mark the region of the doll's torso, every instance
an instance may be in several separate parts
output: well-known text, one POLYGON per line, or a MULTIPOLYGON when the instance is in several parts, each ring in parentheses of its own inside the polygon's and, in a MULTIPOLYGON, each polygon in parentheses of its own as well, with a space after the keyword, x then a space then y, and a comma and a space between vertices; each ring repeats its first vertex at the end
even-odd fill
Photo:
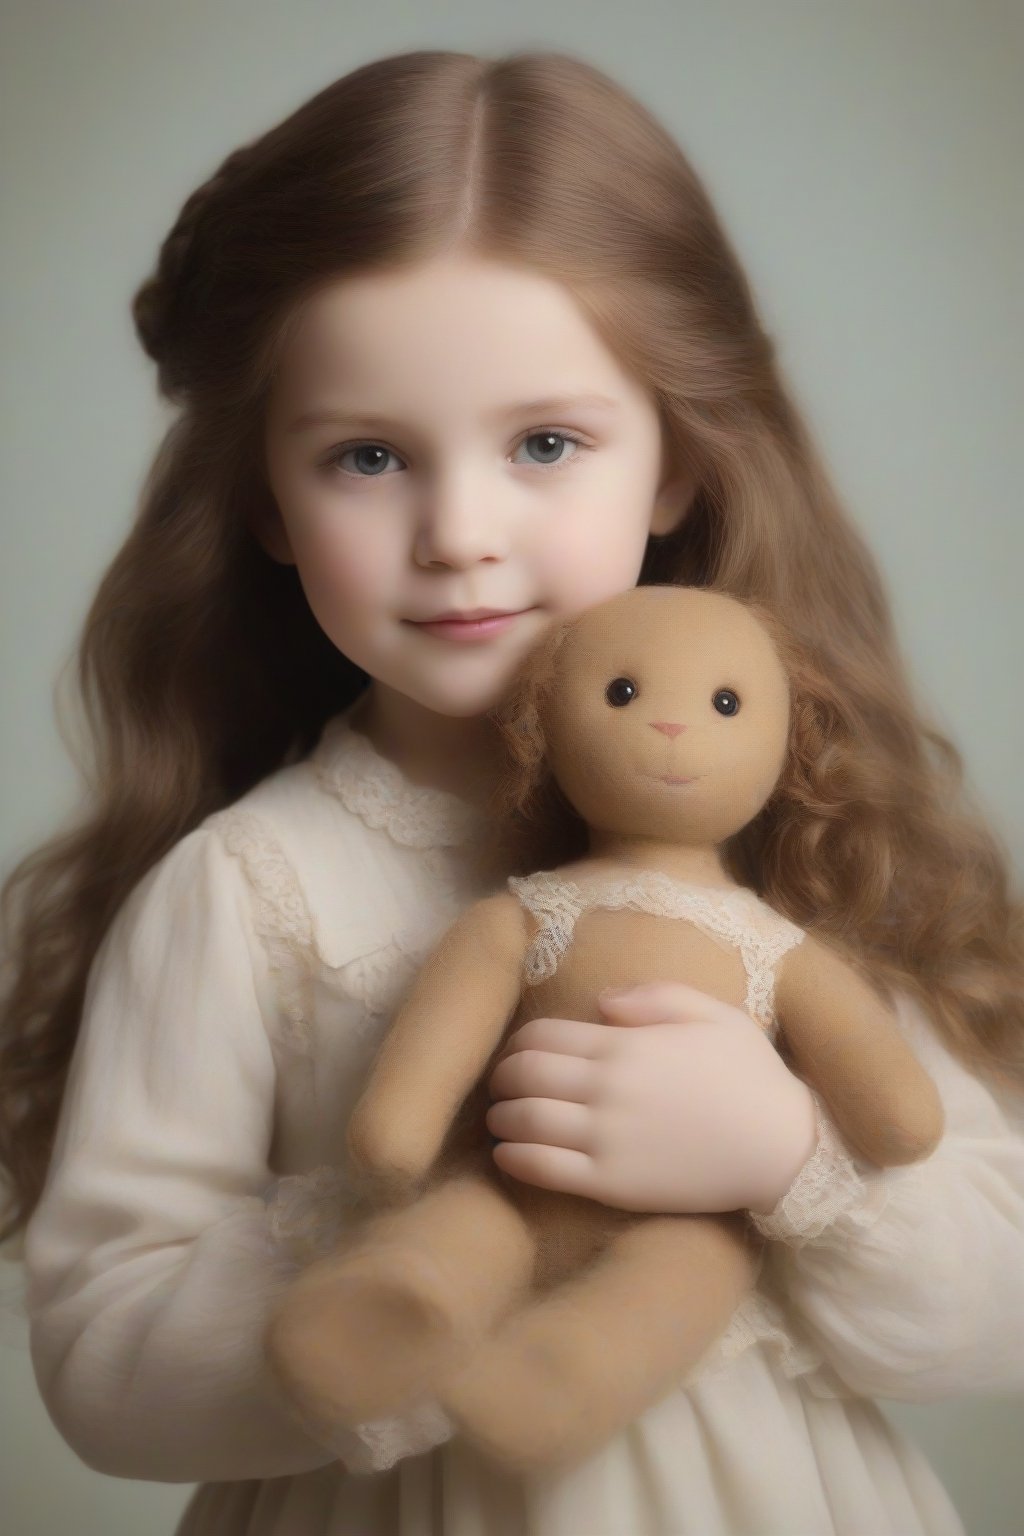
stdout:
POLYGON ((780 915, 748 889, 738 886, 712 886, 686 881, 652 870, 597 869, 584 864, 507 880, 507 887, 533 916, 537 927, 525 960, 525 992, 511 1028, 541 1015, 598 1020, 597 995, 604 987, 634 985, 655 979, 684 982, 743 1009, 774 1039, 774 987, 776 967, 784 954, 804 937, 804 931, 780 915))
MULTIPOLYGON (((527 1021, 546 1016, 598 1022, 597 994, 606 987, 634 985, 656 979, 686 983, 743 1009, 774 1039, 774 973, 783 954, 804 938, 804 931, 781 916, 749 890, 736 886, 714 887, 690 883, 653 871, 600 870, 585 863, 507 880, 507 887, 532 915, 536 927, 524 960, 523 995, 489 1064, 455 1120, 448 1145, 449 1154, 461 1163, 495 1168, 480 1130, 491 1102, 486 1083, 508 1038, 527 1021)), ((544 1190, 498 1173, 507 1194, 542 1232, 543 1268, 535 1278, 542 1286, 571 1271, 602 1246, 610 1230, 639 1218, 582 1198, 544 1190)))

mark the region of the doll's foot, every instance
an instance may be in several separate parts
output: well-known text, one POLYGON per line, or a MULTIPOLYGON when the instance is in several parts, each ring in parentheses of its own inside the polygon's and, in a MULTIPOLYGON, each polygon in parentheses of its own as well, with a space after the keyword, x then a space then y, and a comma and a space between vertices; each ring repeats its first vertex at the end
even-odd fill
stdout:
POLYGON ((565 1332, 561 1332, 551 1307, 546 1307, 543 1317, 533 1317, 531 1308, 513 1318, 475 1352, 467 1363, 454 1369, 436 1388, 438 1399, 465 1438, 499 1466, 511 1472, 539 1471, 581 1460, 598 1449, 630 1418, 611 1399, 589 1392, 580 1359, 592 1351, 600 1353, 602 1345, 596 1336, 581 1341, 577 1319, 568 1308, 564 1314, 565 1332))
POLYGON ((353 1426, 400 1411, 407 1403, 428 1393, 435 1378, 458 1362, 466 1345, 451 1309, 452 1285, 426 1255, 412 1250, 357 1253, 320 1262, 294 1282, 267 1331, 267 1350, 271 1363, 291 1396, 311 1413, 334 1424, 353 1426))

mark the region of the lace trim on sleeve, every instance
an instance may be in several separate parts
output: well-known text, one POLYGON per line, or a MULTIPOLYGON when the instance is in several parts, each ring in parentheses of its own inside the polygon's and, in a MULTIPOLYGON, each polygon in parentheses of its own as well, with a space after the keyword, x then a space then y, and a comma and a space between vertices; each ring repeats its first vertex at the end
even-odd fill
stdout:
POLYGON ((331 1251, 352 1222, 356 1209, 356 1200, 343 1169, 322 1164, 306 1173, 279 1177, 263 1194, 268 1216, 267 1237, 272 1252, 286 1255, 300 1270, 331 1251))
MULTIPOLYGON (((301 1270, 331 1252, 349 1226, 357 1210, 357 1202, 341 1169, 323 1164, 303 1174, 279 1177, 262 1195, 267 1212, 267 1245, 301 1270)), ((352 1427, 343 1426, 325 1427, 322 1422, 302 1421, 317 1441, 332 1450, 351 1472, 368 1473, 385 1470, 406 1457, 420 1454, 451 1438, 456 1428, 439 1403, 429 1398, 412 1405, 402 1415, 374 1420, 352 1427)))
POLYGON ((350 1429, 340 1426, 325 1434, 321 1425, 315 1432, 320 1443, 333 1450, 350 1472, 369 1473, 387 1470, 404 1458, 419 1455, 452 1438, 457 1428, 436 1400, 426 1400, 409 1409, 403 1417, 370 1421, 350 1429))
POLYGON ((798 1247, 813 1243, 821 1247, 844 1247, 850 1239, 832 1227, 840 1215, 856 1225, 869 1226, 878 1218, 877 1202, 868 1209, 869 1187, 863 1175, 871 1167, 849 1153, 821 1099, 812 1091, 818 1129, 818 1137, 815 1149, 788 1189, 770 1213, 746 1212, 751 1224, 766 1238, 798 1247))

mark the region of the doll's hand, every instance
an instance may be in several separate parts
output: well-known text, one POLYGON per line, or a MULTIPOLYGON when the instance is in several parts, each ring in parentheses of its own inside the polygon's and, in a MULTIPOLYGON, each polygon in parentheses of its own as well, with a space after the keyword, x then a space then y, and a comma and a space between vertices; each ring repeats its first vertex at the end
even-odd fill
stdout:
POLYGON ((607 1024, 548 1017, 532 1020, 516 1031, 487 1083, 495 1101, 485 1121, 500 1143, 492 1152, 496 1165, 526 1183, 584 1196, 623 1210, 686 1213, 772 1209, 816 1146, 816 1120, 810 1090, 787 1067, 763 1030, 743 1011, 682 983, 652 983, 600 1001, 607 1024))
POLYGON ((350 1118, 345 1137, 347 1161, 352 1185, 359 1198, 374 1207, 402 1206, 411 1203, 421 1193, 431 1162, 430 1153, 416 1143, 415 1127, 405 1127, 405 1134, 400 1134, 383 1122, 381 1116, 364 1100, 360 1100, 350 1118))

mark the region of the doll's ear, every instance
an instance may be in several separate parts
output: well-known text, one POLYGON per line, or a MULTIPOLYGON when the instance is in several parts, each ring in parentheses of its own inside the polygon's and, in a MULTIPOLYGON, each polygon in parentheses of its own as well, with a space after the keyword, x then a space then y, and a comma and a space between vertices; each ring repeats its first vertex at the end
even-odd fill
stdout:
POLYGON ((541 787, 550 776, 547 761, 547 744, 544 726, 544 714, 557 690, 557 655, 574 622, 573 618, 556 623, 526 655, 501 703, 490 714, 498 729, 504 754, 504 771, 497 786, 493 808, 498 815, 521 812, 527 815, 541 787))

